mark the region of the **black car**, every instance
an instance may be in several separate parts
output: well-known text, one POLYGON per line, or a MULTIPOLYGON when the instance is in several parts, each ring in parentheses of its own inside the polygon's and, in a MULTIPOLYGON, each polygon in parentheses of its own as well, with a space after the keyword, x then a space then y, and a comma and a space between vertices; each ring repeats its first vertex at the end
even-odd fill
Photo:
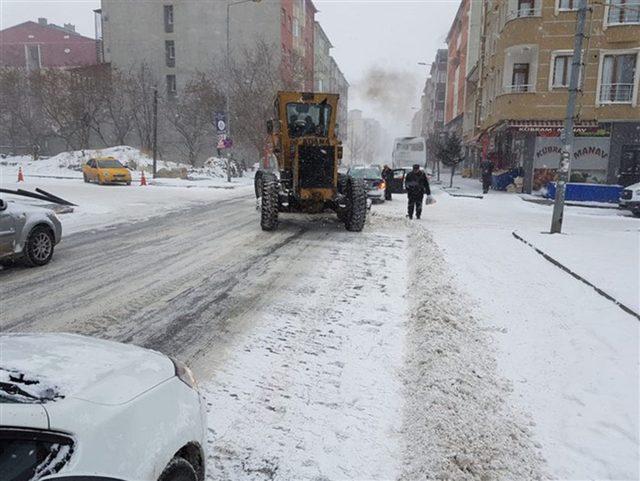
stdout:
POLYGON ((385 190, 385 181, 383 180, 381 170, 377 167, 363 167, 359 166, 357 167, 352 167, 349 169, 347 174, 355 178, 359 178, 364 180, 368 198, 369 198, 374 202, 384 202, 385 198, 384 194, 385 190))

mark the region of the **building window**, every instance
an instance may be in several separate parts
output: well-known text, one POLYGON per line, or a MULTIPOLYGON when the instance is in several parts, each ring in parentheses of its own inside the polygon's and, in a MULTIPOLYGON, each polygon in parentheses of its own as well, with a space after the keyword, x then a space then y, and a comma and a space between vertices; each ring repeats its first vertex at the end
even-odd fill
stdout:
POLYGON ((511 88, 511 92, 527 92, 530 90, 529 79, 529 63, 514 63, 513 67, 511 88))
POLYGON ((166 33, 172 33, 174 30, 174 9, 173 5, 164 5, 164 25, 166 33))
POLYGON ((632 103, 633 99, 637 54, 608 54, 603 56, 599 99, 601 103, 632 103))
POLYGON ((624 24, 630 24, 640 23, 640 1, 636 0, 610 0, 608 9, 607 20, 607 25, 624 24))
POLYGON ((534 16, 534 0, 518 0, 518 5, 517 16, 521 17, 534 16))
POLYGON ((552 77, 552 88, 565 88, 569 86, 570 74, 570 69, 573 55, 565 54, 554 56, 552 67, 553 68, 552 77))
POLYGON ((558 6, 558 10, 561 11, 568 11, 577 10, 577 8, 578 0, 559 0, 558 6))
POLYGON ((175 42, 172 40, 167 40, 169 41, 165 41, 165 46, 166 66, 169 67, 175 67, 175 42))
POLYGON ((28 71, 37 70, 41 68, 41 54, 39 45, 26 45, 26 66, 28 71))
POLYGON ((172 97, 176 95, 177 93, 176 76, 174 75, 167 75, 166 78, 166 92, 168 97, 172 97))

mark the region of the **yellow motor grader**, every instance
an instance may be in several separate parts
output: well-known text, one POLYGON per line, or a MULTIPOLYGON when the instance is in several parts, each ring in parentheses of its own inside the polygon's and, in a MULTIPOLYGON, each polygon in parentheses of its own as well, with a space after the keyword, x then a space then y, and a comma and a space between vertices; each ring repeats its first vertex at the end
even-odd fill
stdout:
POLYGON ((349 231, 361 231, 365 225, 367 206, 366 190, 363 180, 340 174, 338 170, 343 148, 337 137, 336 123, 339 94, 282 91, 277 93, 274 105, 275 118, 267 121, 267 131, 270 136, 272 153, 277 161, 277 167, 260 169, 255 175, 256 196, 261 199, 261 228, 268 232, 277 229, 279 212, 315 214, 333 209, 349 231))

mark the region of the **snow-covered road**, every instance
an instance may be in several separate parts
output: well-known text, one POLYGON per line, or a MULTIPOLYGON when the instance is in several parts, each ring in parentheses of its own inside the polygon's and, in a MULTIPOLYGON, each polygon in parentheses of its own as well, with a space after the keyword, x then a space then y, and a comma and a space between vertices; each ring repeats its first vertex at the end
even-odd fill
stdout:
MULTIPOLYGON (((212 199, 190 203, 163 216, 65 236, 51 264, 39 269, 11 268, 0 272, 0 312, 3 331, 73 331, 151 347, 190 363, 199 378, 209 409, 208 471, 210 480, 387 480, 452 479, 625 478, 637 472, 637 411, 637 363, 638 327, 636 321, 514 239, 510 232, 516 227, 532 229, 547 216, 546 207, 523 203, 518 198, 456 199, 439 192, 437 205, 426 208, 422 222, 403 219, 404 200, 374 207, 364 233, 350 233, 331 215, 312 219, 285 215, 277 233, 262 233, 250 188, 241 188, 212 199), (495 248, 508 255, 492 259, 495 248)), ((636 220, 569 214, 567 226, 585 236, 597 225, 608 225, 624 243, 636 220)))

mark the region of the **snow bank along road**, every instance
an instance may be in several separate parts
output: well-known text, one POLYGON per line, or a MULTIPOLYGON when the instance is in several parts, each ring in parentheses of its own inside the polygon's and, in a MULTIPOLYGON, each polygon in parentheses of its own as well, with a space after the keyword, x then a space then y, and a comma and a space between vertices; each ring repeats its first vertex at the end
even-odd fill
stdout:
POLYGON ((490 333, 474 315, 474 304, 449 271, 448 263, 424 226, 401 219, 399 204, 375 211, 364 233, 349 233, 331 216, 321 219, 285 218, 276 233, 261 233, 253 198, 241 193, 219 201, 132 224, 123 224, 108 230, 80 233, 65 238, 51 264, 40 269, 14 268, 0 272, 0 327, 12 331, 70 331, 152 347, 187 362, 196 370, 209 406, 208 470, 211 479, 415 480, 424 479, 538 479, 548 475, 532 421, 513 404, 512 383, 500 376, 490 333))

